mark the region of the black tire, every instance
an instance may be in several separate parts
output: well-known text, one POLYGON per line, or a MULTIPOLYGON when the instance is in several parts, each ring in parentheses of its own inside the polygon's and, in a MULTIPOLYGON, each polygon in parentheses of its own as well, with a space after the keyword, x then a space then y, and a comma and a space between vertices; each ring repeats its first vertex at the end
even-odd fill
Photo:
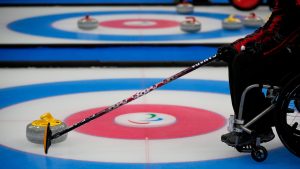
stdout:
POLYGON ((258 146, 256 147, 251 151, 251 155, 252 159, 253 159, 258 162, 262 162, 266 160, 268 156, 268 152, 267 152, 266 148, 265 148, 262 146, 258 146))
MULTIPOLYGON (((299 113, 300 111, 300 98, 296 99, 294 102, 295 107, 299 113)), ((300 96, 299 95, 299 97, 300 97, 300 96)))
POLYGON ((252 10, 256 8, 260 5, 262 4, 262 0, 229 0, 231 5, 232 5, 237 9, 243 11, 247 11, 252 10))
POLYGON ((297 156, 300 157, 300 124, 300 116, 299 112, 295 111, 294 112, 288 111, 290 105, 293 104, 296 99, 297 101, 297 95, 299 98, 300 90, 300 75, 297 75, 291 80, 285 86, 282 90, 278 99, 278 104, 279 110, 276 115, 276 121, 275 126, 279 137, 281 141, 288 150, 297 156))

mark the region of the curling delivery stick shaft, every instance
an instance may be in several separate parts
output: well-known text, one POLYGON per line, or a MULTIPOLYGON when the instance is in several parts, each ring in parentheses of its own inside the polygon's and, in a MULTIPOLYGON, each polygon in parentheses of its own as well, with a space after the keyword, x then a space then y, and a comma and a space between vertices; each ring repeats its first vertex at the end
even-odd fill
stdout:
POLYGON ((148 88, 147 88, 142 91, 136 93, 130 97, 119 102, 106 108, 105 109, 94 114, 77 123, 76 123, 68 128, 57 133, 51 136, 51 140, 61 136, 62 135, 79 127, 99 117, 128 103, 139 98, 139 97, 143 96, 152 91, 158 88, 187 74, 193 71, 202 66, 206 65, 211 62, 217 58, 217 55, 214 55, 189 67, 182 71, 153 85, 148 88))

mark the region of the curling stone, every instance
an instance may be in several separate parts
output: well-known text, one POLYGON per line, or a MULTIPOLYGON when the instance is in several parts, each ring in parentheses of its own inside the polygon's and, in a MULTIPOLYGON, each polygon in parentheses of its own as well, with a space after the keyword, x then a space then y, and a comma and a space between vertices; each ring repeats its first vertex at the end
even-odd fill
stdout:
POLYGON ((88 15, 83 18, 79 20, 78 20, 77 24, 80 29, 86 30, 90 30, 95 29, 97 28, 99 24, 97 20, 93 18, 92 18, 88 15))
POLYGON ((185 2, 179 3, 176 7, 176 9, 177 13, 182 14, 188 14, 193 13, 194 9, 194 6, 186 1, 183 1, 185 2))
POLYGON ((201 23, 198 21, 197 21, 195 17, 186 17, 186 20, 180 23, 180 29, 185 32, 191 33, 195 33, 199 31, 200 31, 201 27, 201 23))
MULTIPOLYGON (((29 141, 33 143, 42 144, 43 144, 44 136, 44 132, 48 123, 50 123, 50 128, 53 134, 54 134, 67 128, 67 125, 63 122, 54 118, 50 113, 46 113, 42 115, 41 115, 39 120, 36 120, 31 123, 27 125, 26 132, 26 136, 29 141)), ((64 141, 67 137, 67 133, 57 138, 52 140, 51 143, 58 143, 64 141)))
POLYGON ((234 15, 230 15, 230 16, 222 21, 222 25, 223 29, 232 30, 237 30, 242 28, 243 26, 243 25, 242 21, 238 18, 237 19, 234 15))
POLYGON ((255 13, 250 13, 249 16, 245 17, 243 20, 243 22, 244 26, 249 27, 260 27, 264 25, 265 23, 265 22, 262 18, 258 17, 255 13))

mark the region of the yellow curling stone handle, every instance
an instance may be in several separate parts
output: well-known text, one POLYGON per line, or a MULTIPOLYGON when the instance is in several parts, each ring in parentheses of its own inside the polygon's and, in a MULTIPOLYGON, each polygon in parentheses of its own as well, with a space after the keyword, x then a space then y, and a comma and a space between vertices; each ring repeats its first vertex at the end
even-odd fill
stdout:
POLYGON ((229 17, 224 20, 227 22, 240 22, 240 19, 236 18, 234 15, 230 15, 229 17))
POLYGON ((61 125, 62 123, 61 121, 56 119, 48 112, 40 116, 40 120, 36 120, 31 123, 34 126, 42 127, 46 127, 49 122, 50 124, 50 126, 54 126, 61 125))

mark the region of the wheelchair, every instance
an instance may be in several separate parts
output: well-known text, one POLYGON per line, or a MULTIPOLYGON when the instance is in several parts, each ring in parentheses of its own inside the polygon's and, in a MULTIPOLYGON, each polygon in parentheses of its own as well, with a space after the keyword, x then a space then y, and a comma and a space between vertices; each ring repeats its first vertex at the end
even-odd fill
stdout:
POLYGON ((249 129, 250 126, 254 124, 260 119, 268 114, 271 115, 277 133, 280 139, 283 144, 290 152, 299 157, 300 157, 300 90, 300 74, 295 75, 287 80, 287 83, 281 86, 254 84, 247 87, 243 92, 239 109, 237 116, 230 116, 228 129, 230 132, 234 132, 241 133, 245 132, 251 136, 251 143, 246 145, 241 145, 237 139, 234 146, 238 152, 242 152, 251 153, 251 157, 257 162, 261 162, 267 159, 268 153, 265 147, 261 146, 261 138, 256 134, 254 130, 249 129), (243 109, 245 98, 248 92, 255 88, 260 88, 265 92, 265 96, 272 102, 269 106, 259 114, 245 124, 243 120, 243 109))

